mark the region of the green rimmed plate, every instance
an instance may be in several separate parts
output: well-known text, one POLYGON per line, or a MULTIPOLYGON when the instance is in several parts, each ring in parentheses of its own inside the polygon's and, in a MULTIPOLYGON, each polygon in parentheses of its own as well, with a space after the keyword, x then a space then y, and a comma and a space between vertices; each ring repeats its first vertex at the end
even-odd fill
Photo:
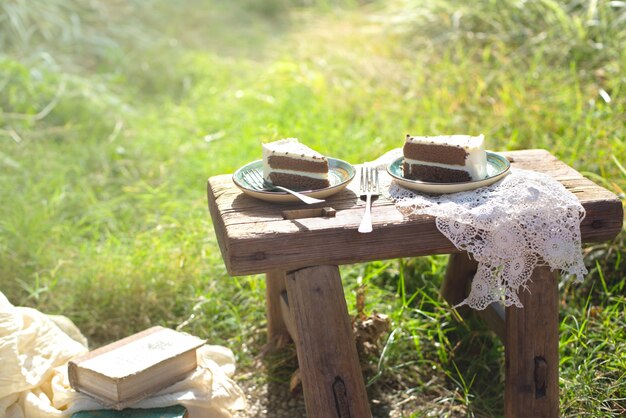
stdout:
MULTIPOLYGON (((277 190, 266 190, 262 188, 254 182, 248 182, 243 174, 250 170, 255 170, 263 177, 262 160, 256 160, 245 165, 237 170, 233 174, 233 181, 238 188, 248 195, 258 199, 273 202, 299 202, 299 199, 289 193, 277 190)), ((345 188, 355 176, 356 172, 355 168, 350 164, 342 160, 327 157, 329 165, 329 181, 331 185, 326 188, 299 192, 305 195, 322 199, 334 195, 345 188)))
POLYGON ((503 156, 493 152, 487 151, 487 178, 465 182, 449 183, 440 183, 428 182, 406 179, 403 176, 403 157, 398 158, 388 165, 387 172, 402 186, 412 190, 433 194, 442 194, 459 192, 471 190, 490 185, 496 182, 502 178, 509 172, 510 166, 510 162, 503 156))

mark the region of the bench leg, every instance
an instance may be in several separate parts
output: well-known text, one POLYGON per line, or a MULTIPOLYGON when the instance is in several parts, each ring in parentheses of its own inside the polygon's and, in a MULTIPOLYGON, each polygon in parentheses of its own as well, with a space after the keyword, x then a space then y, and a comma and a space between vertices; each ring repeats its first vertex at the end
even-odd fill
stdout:
POLYGON ((505 364, 505 416, 510 418, 515 417, 559 417, 559 396, 558 373, 559 369, 558 334, 559 323, 558 310, 558 285, 557 274, 546 267, 537 267, 533 273, 529 285, 529 291, 521 291, 519 296, 524 308, 506 307, 505 364))
MULTIPOLYGON (((466 251, 461 253, 454 253, 450 255, 445 277, 440 291, 445 300, 452 306, 454 306, 464 301, 469 294, 471 283, 477 271, 478 266, 478 262, 471 258, 466 251)), ((472 313, 478 315, 500 339, 503 343, 505 332, 505 314, 504 305, 496 302, 494 302, 483 310, 471 311, 468 306, 462 306, 456 309, 460 315, 465 317, 472 313)))
POLYGON ((478 263, 469 256, 466 251, 461 253, 454 253, 449 256, 448 264, 444 280, 441 287, 440 292, 446 301, 452 306, 454 306, 462 302, 469 295, 469 287, 474 276, 477 270, 478 263))
POLYGON ((268 342, 270 347, 275 348, 283 347, 290 339, 286 324, 283 318, 281 307, 281 293, 286 292, 286 286, 285 281, 286 273, 279 270, 266 273, 266 310, 268 325, 268 342))
POLYGON ((317 266, 294 271, 287 275, 286 285, 289 308, 293 321, 294 337, 300 370, 307 414, 308 418, 370 418, 371 414, 357 353, 338 267, 334 266, 317 266))

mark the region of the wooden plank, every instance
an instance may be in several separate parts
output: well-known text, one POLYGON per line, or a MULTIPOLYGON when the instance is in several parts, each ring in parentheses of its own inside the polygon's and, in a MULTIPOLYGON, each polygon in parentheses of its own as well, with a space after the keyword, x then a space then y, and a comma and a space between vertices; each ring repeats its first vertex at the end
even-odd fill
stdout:
POLYGON ((414 227, 400 223, 376 230, 368 234, 358 234, 358 222, 353 228, 340 225, 324 230, 311 230, 304 227, 300 230, 287 233, 275 231, 261 236, 247 233, 257 226, 246 225, 246 236, 235 239, 227 239, 229 252, 222 255, 229 260, 226 265, 231 275, 255 274, 280 266, 286 270, 315 265, 322 263, 345 264, 368 261, 436 254, 444 254, 457 251, 454 247, 437 229, 434 222, 430 220, 422 220, 414 227), (415 240, 416 235, 421 240, 415 240))
MULTIPOLYGON (((231 273, 230 256, 229 258, 230 250, 228 244, 230 240, 230 234, 226 227, 222 213, 222 208, 220 203, 223 203, 219 189, 223 187, 223 183, 219 181, 212 182, 210 178, 207 184, 207 190, 208 206, 212 221, 213 226, 224 262, 227 270, 231 273)), ((215 180, 223 180, 222 175, 215 180)))
POLYGON ((451 254, 449 258, 446 272, 440 292, 446 301, 452 306, 454 306, 464 301, 468 295, 471 282, 477 270, 478 263, 470 257, 467 252, 451 254))
POLYGON ((528 291, 523 291, 519 293, 523 308, 510 307, 506 309, 505 366, 505 417, 559 417, 559 388, 558 381, 559 359, 558 345, 559 341, 558 330, 559 325, 558 308, 558 276, 547 267, 537 267, 531 278, 528 291))
POLYGON ((321 208, 300 209, 284 210, 282 212, 282 217, 289 220, 306 218, 317 217, 334 217, 336 214, 336 210, 330 207, 325 207, 321 208))
POLYGON ((281 306, 281 294, 286 291, 286 286, 285 281, 286 273, 281 270, 274 270, 266 273, 266 310, 268 325, 268 343, 271 348, 276 348, 284 346, 290 339, 290 335, 288 327, 283 318, 283 314, 281 306))
MULTIPOLYGON (((349 188, 328 199, 326 203, 337 211, 335 217, 323 217, 283 220, 282 211, 303 209, 301 204, 275 204, 254 199, 240 192, 233 184, 230 174, 209 178, 208 191, 209 205, 216 233, 226 266, 231 275, 237 275, 261 273, 279 267, 287 270, 327 263, 336 264, 347 264, 377 260, 457 252, 453 245, 436 228, 433 218, 428 216, 406 219, 398 211, 393 202, 380 198, 373 203, 374 232, 368 234, 358 234, 357 229, 363 213, 363 203, 354 192, 349 188)), ((623 211, 621 202, 614 194, 586 179, 574 169, 559 161, 545 150, 528 150, 503 153, 514 159, 513 166, 540 171, 553 176, 571 190, 585 207, 587 214, 581 225, 582 238, 585 242, 606 240, 612 238, 621 230, 623 222, 623 211)))
POLYGON ((494 302, 482 310, 477 310, 476 313, 499 338, 502 343, 505 343, 506 333, 506 326, 505 322, 506 318, 506 312, 503 304, 494 302))
POLYGON ((371 417, 369 406, 349 318, 339 271, 337 266, 317 266, 296 271, 287 275, 287 288, 289 304, 294 321, 296 349, 300 368, 307 415, 310 418, 364 418, 371 417))
POLYGON ((281 294, 280 304, 283 321, 289 334, 292 339, 294 339, 295 333, 295 326, 293 316, 290 309, 289 305, 287 292, 284 290, 281 294))

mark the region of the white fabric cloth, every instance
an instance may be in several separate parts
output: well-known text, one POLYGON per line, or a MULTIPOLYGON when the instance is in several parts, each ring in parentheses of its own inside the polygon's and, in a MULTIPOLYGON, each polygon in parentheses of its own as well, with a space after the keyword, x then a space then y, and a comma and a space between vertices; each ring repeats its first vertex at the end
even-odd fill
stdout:
MULTIPOLYGON (((104 409, 102 405, 88 396, 70 389, 67 373, 67 363, 72 357, 87 351, 84 338, 71 321, 52 318, 34 309, 13 306, 0 291, 0 418, 40 418, 65 417, 81 410, 104 409), (61 324, 67 331, 61 329, 57 324, 61 324)), ((190 418, 224 418, 233 416, 231 412, 245 408, 245 397, 241 389, 231 378, 235 370, 234 354, 226 347, 206 345, 198 349, 198 368, 187 378, 131 406, 137 408, 147 408, 181 404, 188 409, 190 418)))
MULTIPOLYGON (((469 297, 459 305, 466 304, 475 309, 483 309, 493 302, 502 302, 507 306, 513 305, 522 307, 517 292, 524 291, 534 268, 540 265, 545 265, 582 280, 587 271, 584 265, 581 247, 580 224, 585 215, 584 209, 576 197, 550 176, 529 170, 511 169, 509 174, 493 185, 470 191, 433 196, 406 189, 390 179, 382 185, 383 195, 394 201, 399 211, 408 217, 423 215, 436 217, 436 226, 459 250, 466 251, 478 262, 478 270, 474 278, 469 297)), ((401 148, 391 151, 372 163, 383 170, 392 161, 401 156, 401 148)))

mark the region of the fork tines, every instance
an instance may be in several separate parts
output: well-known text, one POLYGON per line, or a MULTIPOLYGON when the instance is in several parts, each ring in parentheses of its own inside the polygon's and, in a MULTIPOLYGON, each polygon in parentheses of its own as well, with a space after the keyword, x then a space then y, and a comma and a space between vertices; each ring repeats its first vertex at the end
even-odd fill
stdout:
POLYGON ((367 183, 365 175, 366 170, 364 166, 361 166, 360 175, 360 179, 359 188, 360 192, 365 192, 367 183))
POLYGON ((377 167, 371 167, 361 166, 360 187, 360 193, 377 192, 379 188, 379 175, 377 167))
POLYGON ((256 188, 263 188, 264 186, 264 180, 263 178, 257 170, 253 169, 248 169, 250 170, 246 170, 243 174, 243 177, 250 186, 256 188))

